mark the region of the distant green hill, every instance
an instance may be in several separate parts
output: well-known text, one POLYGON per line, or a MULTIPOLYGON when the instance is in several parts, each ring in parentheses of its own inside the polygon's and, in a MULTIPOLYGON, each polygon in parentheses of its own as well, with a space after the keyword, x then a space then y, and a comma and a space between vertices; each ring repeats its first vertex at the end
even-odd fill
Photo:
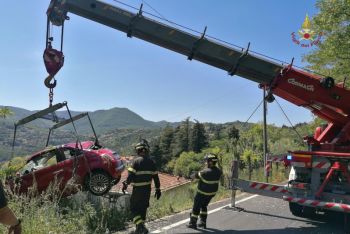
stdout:
MULTIPOLYGON (((104 133, 116 129, 126 129, 153 128, 157 128, 162 127, 155 122, 149 121, 144 119, 140 116, 126 108, 113 108, 108 110, 99 110, 89 113, 91 119, 96 129, 97 133, 104 133)), ((82 121, 77 122, 77 126, 84 132, 90 131, 90 129, 88 121, 80 120, 82 121)))
MULTIPOLYGON (((111 109, 105 110, 100 110, 89 112, 90 117, 94 125, 95 129, 99 134, 103 133, 119 128, 137 129, 142 128, 158 128, 166 126, 168 124, 172 125, 176 125, 176 123, 170 123, 165 121, 155 122, 149 121, 142 118, 142 117, 126 108, 120 108, 116 107, 111 109)), ((32 114, 37 111, 30 111, 22 108, 14 107, 9 106, 8 108, 15 114, 5 120, 1 120, 2 122, 11 123, 13 124, 16 121, 32 114)), ((81 132, 87 133, 91 131, 89 123, 87 119, 82 119, 76 122, 76 124, 81 132)), ((42 127, 47 128, 53 124, 49 121, 41 119, 34 121, 30 124, 38 127, 42 127)), ((63 109, 57 112, 57 116, 65 118, 69 118, 68 112, 63 109)), ((73 116, 83 112, 71 111, 71 113, 73 116)))
MULTIPOLYGON (((98 110, 89 113, 101 144, 121 154, 129 154, 134 153, 133 144, 143 138, 147 139, 151 142, 157 142, 159 136, 161 136, 163 128, 167 125, 177 127, 181 123, 171 123, 164 121, 154 122, 143 119, 142 117, 126 108, 114 108, 106 110, 98 110)), ((39 119, 23 126, 18 127, 17 138, 15 142, 15 156, 20 156, 29 155, 44 148, 46 144, 49 128, 55 124, 51 121, 39 119)), ((36 112, 16 107, 9 107, 15 114, 6 119, 0 118, 0 162, 10 158, 15 122, 36 112)), ((254 127, 262 124, 245 123, 236 121, 234 122, 220 124, 210 123, 203 123, 209 138, 214 140, 223 138, 227 136, 227 131, 231 126, 235 126, 242 133, 254 127)), ((284 126, 278 127, 272 125, 268 126, 270 142, 278 142, 270 146, 276 150, 280 150, 280 143, 277 139, 284 138, 293 143, 301 139, 294 139, 296 135, 292 128, 284 126)), ((71 124, 52 131, 49 145, 58 145, 76 141, 76 137, 71 124)), ((94 139, 88 119, 86 118, 75 121, 80 140, 85 141, 94 139)), ((302 135, 307 135, 310 130, 309 124, 301 123, 296 125, 296 127, 302 135)), ((56 114, 65 118, 69 117, 67 111, 60 111, 56 114)), ((71 111, 73 116, 83 112, 71 111)), ((259 134, 259 131, 253 134, 259 134)))
MULTIPOLYGON (((136 141, 141 137, 152 137, 159 134, 161 128, 167 125, 175 126, 179 123, 169 123, 165 121, 157 122, 147 121, 140 116, 126 108, 114 108, 106 110, 99 110, 88 113, 93 123, 95 129, 103 145, 113 148, 119 152, 127 148, 130 143, 136 141)), ((45 147, 48 133, 49 127, 53 126, 53 122, 43 119, 39 119, 18 128, 16 144, 15 145, 15 154, 20 155, 32 153, 45 147)), ((11 154, 11 149, 15 122, 36 112, 27 110, 22 108, 7 106, 15 114, 6 119, 0 119, 0 161, 9 158, 11 154)), ((75 141, 72 125, 68 124, 69 125, 53 131, 49 144, 54 145, 75 141)), ((83 140, 93 139, 92 131, 89 122, 86 117, 75 122, 78 132, 83 140)), ((56 113, 60 117, 68 118, 68 112, 63 110, 56 113)), ((83 112, 71 111, 73 116, 83 112)))

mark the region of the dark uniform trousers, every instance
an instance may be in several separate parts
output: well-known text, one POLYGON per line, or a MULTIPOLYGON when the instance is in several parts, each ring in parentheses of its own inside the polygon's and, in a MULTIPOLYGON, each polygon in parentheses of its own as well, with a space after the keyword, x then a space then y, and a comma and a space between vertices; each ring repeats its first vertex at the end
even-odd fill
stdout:
POLYGON ((144 186, 140 187, 133 187, 133 191, 130 200, 130 209, 133 216, 133 223, 138 224, 145 221, 146 219, 147 210, 149 206, 149 202, 151 191, 151 187, 149 186, 144 186))
POLYGON ((194 199, 193 209, 192 210, 192 214, 194 217, 198 217, 199 214, 201 220, 205 222, 206 222, 207 218, 207 207, 211 200, 215 195, 208 196, 203 194, 197 193, 194 199))

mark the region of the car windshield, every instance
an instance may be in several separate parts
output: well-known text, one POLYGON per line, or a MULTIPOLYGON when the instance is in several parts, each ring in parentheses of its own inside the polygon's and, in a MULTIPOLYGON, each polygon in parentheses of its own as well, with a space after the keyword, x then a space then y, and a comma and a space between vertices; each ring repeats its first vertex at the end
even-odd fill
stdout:
POLYGON ((24 175, 36 170, 42 169, 42 168, 53 165, 71 158, 71 157, 75 157, 80 155, 84 153, 79 149, 73 148, 56 148, 56 149, 45 152, 40 155, 39 155, 32 159, 24 166, 20 172, 21 175, 24 175))
POLYGON ((30 160, 22 169, 20 173, 22 175, 27 174, 32 171, 34 170, 32 169, 34 169, 36 165, 34 161, 32 160, 30 160))
POLYGON ((20 173, 22 175, 28 174, 29 173, 35 170, 37 170, 53 164, 54 162, 51 161, 56 161, 56 158, 52 156, 55 156, 55 152, 54 151, 50 151, 45 153, 44 153, 41 155, 34 158, 27 163, 22 169, 20 173))

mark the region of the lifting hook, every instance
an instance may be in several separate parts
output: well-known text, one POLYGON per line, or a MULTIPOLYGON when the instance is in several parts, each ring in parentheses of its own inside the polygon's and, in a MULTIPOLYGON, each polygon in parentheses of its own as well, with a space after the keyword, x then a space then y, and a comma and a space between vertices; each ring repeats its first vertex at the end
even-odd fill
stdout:
POLYGON ((49 74, 49 75, 45 80, 45 86, 49 88, 54 88, 56 85, 56 79, 53 84, 50 84, 50 82, 54 77, 54 76, 62 67, 64 63, 64 56, 62 52, 52 48, 50 43, 46 49, 45 50, 43 56, 44 62, 46 69, 49 74))
POLYGON ((52 89, 56 87, 57 83, 57 82, 54 77, 54 76, 49 75, 44 81, 44 83, 47 88, 52 89), (50 83, 53 78, 54 82, 52 83, 50 83))

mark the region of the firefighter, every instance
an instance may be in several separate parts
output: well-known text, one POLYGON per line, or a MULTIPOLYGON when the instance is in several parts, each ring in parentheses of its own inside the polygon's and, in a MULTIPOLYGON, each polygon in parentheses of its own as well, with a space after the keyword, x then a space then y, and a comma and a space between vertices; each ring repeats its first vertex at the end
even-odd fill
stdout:
POLYGON ((128 175, 127 179, 123 182, 123 186, 122 190, 124 193, 130 183, 134 184, 133 185, 133 189, 130 200, 130 206, 131 212, 133 216, 133 221, 136 226, 136 230, 135 233, 149 233, 145 226, 145 222, 147 210, 149 206, 149 202, 151 191, 151 183, 153 178, 155 186, 155 196, 157 200, 160 198, 161 194, 159 177, 156 171, 156 167, 154 161, 150 158, 149 153, 150 149, 149 145, 147 141, 143 139, 134 147, 137 153, 137 157, 133 160, 132 164, 128 169, 128 175))
POLYGON ((198 226, 202 228, 206 228, 207 214, 207 207, 211 200, 215 195, 218 190, 219 185, 219 181, 222 174, 221 170, 216 166, 218 159, 215 154, 206 154, 205 159, 208 167, 199 172, 194 174, 193 177, 199 179, 197 190, 197 192, 195 196, 194 201, 192 212, 190 215, 190 221, 187 227, 197 229, 197 225, 198 215, 200 218, 200 222, 198 226))

